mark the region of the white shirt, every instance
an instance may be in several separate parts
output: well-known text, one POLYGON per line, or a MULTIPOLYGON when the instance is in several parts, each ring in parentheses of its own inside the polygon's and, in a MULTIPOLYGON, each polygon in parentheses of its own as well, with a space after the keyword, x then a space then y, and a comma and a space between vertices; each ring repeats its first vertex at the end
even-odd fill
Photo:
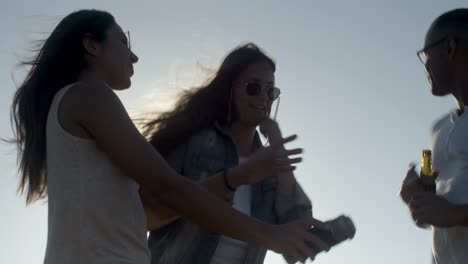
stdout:
MULTIPOLYGON (((439 171, 439 175, 436 181, 436 194, 455 204, 468 204, 468 108, 464 112, 460 117, 456 111, 448 114, 441 119, 434 125, 432 133, 433 167, 434 171, 439 171)), ((433 228, 433 252, 437 264, 464 264, 468 263, 468 227, 457 226, 450 228, 433 228)))
MULTIPOLYGON (((218 245, 212 258, 210 264, 239 264, 243 263, 247 253, 248 243, 225 236, 221 236, 218 245)), ((234 194, 232 207, 243 213, 247 215, 251 214, 251 185, 242 185, 237 188, 234 194)), ((239 159, 240 163, 244 162, 246 158, 240 157, 239 159)))

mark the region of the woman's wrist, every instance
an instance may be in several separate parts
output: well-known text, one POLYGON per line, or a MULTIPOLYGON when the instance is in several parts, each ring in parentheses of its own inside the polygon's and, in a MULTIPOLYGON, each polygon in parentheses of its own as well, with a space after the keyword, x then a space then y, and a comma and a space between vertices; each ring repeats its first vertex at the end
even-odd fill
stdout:
POLYGON ((230 170, 231 169, 227 168, 223 170, 223 176, 222 174, 223 181, 225 188, 232 192, 235 192, 236 190, 236 186, 233 186, 233 184, 231 184, 229 179, 228 177, 228 173, 230 170))
POLYGON ((234 189, 242 185, 248 184, 248 183, 247 179, 244 179, 246 174, 247 175, 249 174, 247 173, 248 169, 247 166, 243 165, 232 167, 230 168, 225 170, 224 175, 225 185, 230 185, 225 187, 231 191, 232 189, 228 187, 231 187, 234 189))

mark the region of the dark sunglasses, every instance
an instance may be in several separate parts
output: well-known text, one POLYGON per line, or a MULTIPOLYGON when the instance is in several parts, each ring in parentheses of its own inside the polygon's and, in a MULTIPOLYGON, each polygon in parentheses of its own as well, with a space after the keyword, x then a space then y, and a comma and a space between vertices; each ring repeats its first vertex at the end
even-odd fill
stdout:
MULTIPOLYGON (((263 91, 262 86, 260 83, 256 82, 250 82, 245 84, 246 91, 249 96, 258 96, 263 91)), ((276 87, 270 87, 266 90, 268 98, 272 101, 276 100, 279 96, 281 93, 280 89, 276 87)))

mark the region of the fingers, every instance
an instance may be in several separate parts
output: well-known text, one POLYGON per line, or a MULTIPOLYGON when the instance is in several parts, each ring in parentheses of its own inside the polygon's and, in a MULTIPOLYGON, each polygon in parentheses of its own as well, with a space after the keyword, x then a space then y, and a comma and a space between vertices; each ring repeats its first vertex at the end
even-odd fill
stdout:
POLYGON ((295 264, 297 262, 294 258, 289 255, 283 255, 284 258, 288 264, 295 264))
POLYGON ((304 160, 300 157, 301 158, 294 158, 289 160, 288 163, 290 164, 294 164, 299 163, 303 161, 304 160))
POLYGON ((295 164, 302 162, 302 158, 298 157, 300 158, 296 158, 290 159, 289 158, 277 159, 276 158, 275 163, 272 167, 276 170, 274 171, 279 172, 283 173, 286 172, 291 172, 295 170, 296 168, 297 167, 292 165, 295 164))
POLYGON ((285 255, 285 258, 288 263, 295 263, 298 261, 305 263, 308 258, 314 259, 316 254, 321 251, 329 251, 330 247, 327 243, 323 241, 316 235, 308 231, 312 227, 317 229, 328 230, 329 228, 327 224, 319 220, 310 217, 294 221, 288 224, 289 233, 294 239, 289 241, 292 247, 289 252, 285 255))
POLYGON ((425 193, 420 193, 422 194, 415 195, 411 200, 409 203, 409 206, 412 217, 415 221, 416 222, 421 224, 426 222, 427 218, 428 211, 433 205, 433 200, 431 196, 425 193))
POLYGON ((321 251, 328 251, 330 250, 330 246, 319 238, 319 237, 309 232, 306 232, 304 235, 303 239, 308 243, 310 248, 308 251, 308 255, 316 248, 320 250, 321 251))
POLYGON ((312 253, 309 257, 311 261, 314 261, 316 256, 318 252, 316 251, 312 252, 312 253))
POLYGON ((418 176, 415 170, 415 164, 410 164, 409 168, 407 172, 407 174, 403 182, 403 185, 406 185, 414 180, 417 180, 418 178, 418 176))
POLYGON ((415 210, 411 213, 412 218, 415 222, 415 223, 419 225, 423 225, 428 223, 427 219, 427 215, 426 210, 422 209, 424 208, 420 208, 415 210))
POLYGON ((312 227, 317 228, 323 230, 329 230, 329 225, 317 219, 310 217, 311 218, 306 218, 298 220, 292 223, 296 223, 303 229, 309 229, 312 227))
POLYGON ((412 198, 412 201, 417 201, 432 200, 432 199, 437 197, 436 194, 429 192, 418 192, 420 193, 415 193, 412 198))
POLYGON ((315 257, 315 255, 316 254, 312 253, 313 254, 312 258, 311 256, 306 257, 304 260, 298 259, 300 258, 296 257, 295 258, 289 255, 288 256, 284 255, 283 256, 285 260, 288 264, 294 264, 298 262, 299 260, 301 263, 305 263, 309 257, 313 261, 315 257))
POLYGON ((409 200, 410 200, 412 195, 416 193, 419 189, 419 179, 418 175, 415 170, 415 166, 414 164, 410 164, 407 174, 403 181, 400 191, 400 195, 403 201, 408 204, 409 200))
POLYGON ((302 253, 300 253, 296 245, 296 243, 297 241, 292 240, 290 244, 289 245, 290 247, 283 255, 288 264, 293 264, 298 262, 299 261, 304 261, 308 258, 306 256, 304 260, 304 256, 302 256, 302 253))
POLYGON ((301 148, 296 148, 294 149, 281 151, 279 154, 279 157, 284 157, 292 155, 295 155, 303 153, 303 149, 301 148))
POLYGON ((281 166, 281 165, 285 165, 284 163, 288 163, 286 165, 294 164, 302 161, 302 159, 289 159, 289 156, 296 155, 303 153, 303 149, 301 148, 296 148, 289 150, 288 150, 284 148, 284 144, 291 141, 296 139, 298 137, 295 135, 293 135, 286 138, 285 138, 269 147, 270 148, 269 152, 273 154, 276 158, 276 159, 281 161, 282 163, 278 164, 281 166))
POLYGON ((274 167, 278 169, 286 168, 288 169, 285 170, 290 171, 292 165, 299 163, 303 161, 302 157, 293 158, 289 158, 288 156, 302 153, 302 149, 292 149, 294 150, 286 151, 282 152, 275 160, 275 164, 274 167))
POLYGON ((298 244, 296 248, 297 248, 297 256, 296 260, 297 260, 303 263, 305 262, 310 254, 311 251, 312 253, 313 248, 309 246, 302 242, 298 244))
POLYGON ((287 172, 291 172, 295 170, 296 168, 297 167, 292 165, 295 164, 302 162, 302 158, 294 158, 292 159, 286 158, 284 159, 276 159, 275 163, 273 166, 276 172, 282 172, 280 173, 287 172))
POLYGON ((280 148, 285 144, 295 140, 296 138, 297 140, 297 135, 293 135, 289 136, 280 140, 277 142, 271 145, 271 147, 276 149, 279 148, 280 148))
POLYGON ((283 167, 275 168, 276 172, 280 173, 293 172, 296 168, 296 166, 287 166, 283 167))
POLYGON ((302 263, 305 263, 311 254, 314 250, 314 248, 309 245, 302 243, 300 247, 298 249, 299 258, 296 260, 302 263))
POLYGON ((415 210, 427 208, 432 206, 434 202, 434 201, 433 197, 425 193, 420 193, 422 194, 417 194, 413 196, 411 200, 409 201, 408 205, 411 211, 412 212, 416 211, 415 210))
MULTIPOLYGON (((315 235, 308 231, 311 227, 323 230, 329 230, 328 225, 319 220, 309 217, 311 218, 306 218, 295 221, 291 223, 294 229, 298 231, 298 235, 300 235, 303 241, 309 242, 310 247, 314 247, 323 250, 327 251, 331 248, 326 243, 321 240, 315 235)), ((310 250, 308 254, 309 256, 311 251, 310 250)), ((304 247, 302 250, 305 251, 304 247)))
POLYGON ((287 260, 288 264, 292 264, 296 263, 301 259, 300 254, 296 251, 293 252, 289 254, 291 255, 288 255, 288 259, 285 260, 287 260))
POLYGON ((421 220, 421 219, 425 214, 425 210, 422 208, 418 208, 412 211, 412 215, 413 219, 417 220, 421 220))
POLYGON ((275 166, 278 167, 282 167, 287 166, 298 163, 302 162, 302 158, 298 157, 300 158, 296 158, 290 159, 289 158, 277 159, 275 162, 275 166))
POLYGON ((409 201, 408 206, 411 212, 413 212, 416 208, 421 207, 421 199, 415 199, 415 197, 414 197, 409 201))

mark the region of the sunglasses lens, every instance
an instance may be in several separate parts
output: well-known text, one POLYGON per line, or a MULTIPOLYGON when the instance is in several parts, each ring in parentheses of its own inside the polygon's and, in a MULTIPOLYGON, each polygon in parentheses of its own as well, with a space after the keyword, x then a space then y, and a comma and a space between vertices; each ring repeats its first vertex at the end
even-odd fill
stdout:
POLYGON ((260 94, 261 90, 261 85, 257 83, 248 83, 246 86, 246 91, 248 95, 253 96, 260 94))
MULTIPOLYGON (((259 95, 262 91, 262 86, 258 83, 247 83, 246 86, 246 91, 249 96, 255 96, 259 95)), ((281 93, 279 88, 275 87, 272 87, 267 89, 267 94, 270 100, 275 100, 279 97, 280 93, 281 93)))
POLYGON ((279 97, 280 93, 280 89, 275 87, 268 89, 268 95, 271 101, 275 100, 279 97))

